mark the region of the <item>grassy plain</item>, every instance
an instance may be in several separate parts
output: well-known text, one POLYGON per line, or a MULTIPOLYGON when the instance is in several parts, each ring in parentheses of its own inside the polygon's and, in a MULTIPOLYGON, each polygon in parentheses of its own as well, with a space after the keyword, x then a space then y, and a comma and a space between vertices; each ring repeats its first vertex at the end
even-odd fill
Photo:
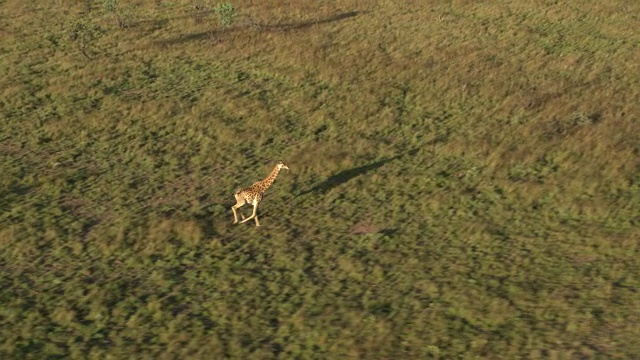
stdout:
POLYGON ((233 1, 241 16, 224 32, 208 8, 196 10, 193 1, 138 1, 118 4, 117 13, 107 12, 100 1, 2 1, 0 10, 0 358, 96 358, 381 359, 524 358, 528 359, 640 358, 640 32, 640 3, 620 0, 588 1, 309 1, 233 1), (261 227, 232 225, 233 190, 263 178, 280 158, 292 169, 279 177, 261 205, 261 227))

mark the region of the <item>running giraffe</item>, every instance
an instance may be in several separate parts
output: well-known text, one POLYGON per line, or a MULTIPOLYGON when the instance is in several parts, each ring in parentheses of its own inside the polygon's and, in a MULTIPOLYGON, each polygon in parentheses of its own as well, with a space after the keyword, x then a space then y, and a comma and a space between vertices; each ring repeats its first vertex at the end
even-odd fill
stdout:
POLYGON ((243 215, 243 221, 239 223, 243 223, 251 219, 255 219, 256 226, 260 226, 257 214, 257 209, 258 205, 262 199, 265 191, 272 185, 281 169, 285 169, 289 170, 289 167, 280 160, 271 173, 263 180, 256 182, 248 187, 238 189, 234 194, 237 203, 231 208, 234 216, 234 224, 238 223, 237 213, 236 210, 247 203, 253 205, 253 212, 251 216, 245 219, 243 215))

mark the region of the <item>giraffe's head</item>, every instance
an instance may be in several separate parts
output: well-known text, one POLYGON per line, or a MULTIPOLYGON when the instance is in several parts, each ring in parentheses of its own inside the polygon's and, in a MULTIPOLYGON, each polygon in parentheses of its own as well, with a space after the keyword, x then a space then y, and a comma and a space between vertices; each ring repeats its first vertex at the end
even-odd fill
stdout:
POLYGON ((281 160, 280 160, 277 165, 277 166, 280 170, 283 169, 289 170, 289 167, 281 160))

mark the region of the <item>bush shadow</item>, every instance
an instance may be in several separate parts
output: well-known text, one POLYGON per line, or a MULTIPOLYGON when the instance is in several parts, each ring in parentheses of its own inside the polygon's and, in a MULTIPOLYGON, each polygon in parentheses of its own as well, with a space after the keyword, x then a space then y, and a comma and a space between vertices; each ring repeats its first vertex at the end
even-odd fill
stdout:
POLYGON ((260 32, 263 31, 269 32, 274 31, 286 32, 300 30, 316 26, 341 21, 366 13, 361 11, 351 11, 332 15, 327 18, 280 24, 260 24, 249 18, 242 21, 240 25, 225 30, 216 28, 201 32, 184 35, 168 39, 159 40, 154 43, 161 46, 174 45, 178 45, 208 39, 215 39, 224 34, 241 30, 247 28, 252 28, 260 32))
POLYGON ((361 11, 351 11, 347 12, 336 14, 323 19, 306 20, 306 21, 290 23, 267 25, 260 26, 263 30, 287 31, 300 30, 314 26, 336 22, 347 19, 352 18, 365 13, 361 11))

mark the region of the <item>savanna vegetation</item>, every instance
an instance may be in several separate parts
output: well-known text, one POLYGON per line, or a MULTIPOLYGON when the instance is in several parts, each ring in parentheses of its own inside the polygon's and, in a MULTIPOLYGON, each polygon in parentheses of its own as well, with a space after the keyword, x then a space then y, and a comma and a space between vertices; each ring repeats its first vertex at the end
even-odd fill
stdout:
POLYGON ((280 1, 276 0, 34 1, 1 0, 0 9, 0 358, 7 359, 199 359, 429 359, 629 359, 640 357, 640 23, 640 2, 620 0, 587 1, 339 0, 280 1), (259 208, 261 228, 251 222, 232 226, 233 191, 265 177, 280 158, 291 168, 281 173, 259 208))

